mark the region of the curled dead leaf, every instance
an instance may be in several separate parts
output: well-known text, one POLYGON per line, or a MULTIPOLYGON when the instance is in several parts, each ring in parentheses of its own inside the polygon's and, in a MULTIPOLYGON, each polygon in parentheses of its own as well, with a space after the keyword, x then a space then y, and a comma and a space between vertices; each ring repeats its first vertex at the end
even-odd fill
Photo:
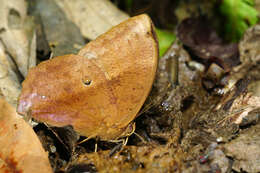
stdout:
POLYGON ((88 44, 76 55, 68 55, 57 57, 42 63, 36 67, 31 69, 23 85, 22 93, 19 99, 18 112, 25 115, 29 112, 36 120, 46 122, 51 125, 58 126, 72 125, 76 131, 85 136, 90 137, 99 137, 104 140, 114 139, 123 136, 133 130, 132 122, 141 108, 152 86, 156 71, 158 58, 158 46, 152 22, 147 15, 140 15, 135 17, 131 18, 115 27, 88 44))
POLYGON ((44 150, 37 136, 29 125, 16 113, 15 108, 10 105, 4 100, 0 98, 0 172, 19 172, 30 173, 34 172, 43 173, 51 173, 52 169, 49 163, 48 154, 44 150))

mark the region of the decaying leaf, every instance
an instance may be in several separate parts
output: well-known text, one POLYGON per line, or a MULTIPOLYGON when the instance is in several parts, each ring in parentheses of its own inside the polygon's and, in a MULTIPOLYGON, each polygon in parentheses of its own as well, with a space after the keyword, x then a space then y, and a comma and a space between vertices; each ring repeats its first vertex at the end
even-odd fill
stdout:
MULTIPOLYGON (((49 46, 52 50, 53 56, 58 56, 71 53, 77 53, 80 48, 85 44, 83 37, 81 35, 79 28, 72 22, 68 19, 62 10, 53 0, 39 0, 35 1, 31 0, 29 1, 32 7, 31 12, 33 16, 35 16, 38 28, 37 33, 37 39, 41 39, 42 43, 44 38, 46 42, 47 41, 49 46)), ((41 51, 46 51, 41 47, 37 47, 41 51)))
POLYGON ((14 0, 6 1, 2 0, 0 8, 0 38, 3 43, 5 47, 7 52, 11 55, 18 67, 23 76, 26 76, 29 68, 36 65, 36 37, 34 29, 33 19, 27 16, 27 4, 25 0, 18 1, 14 0))
POLYGON ((256 63, 260 61, 259 43, 260 29, 260 25, 255 25, 255 26, 248 29, 245 33, 243 38, 239 44, 240 54, 240 59, 242 63, 243 66, 249 65, 250 63, 253 65, 258 64, 256 63))
POLYGON ((19 99, 18 111, 22 114, 30 113, 36 120, 43 121, 55 126, 59 126, 72 125, 76 131, 85 136, 89 137, 93 137, 97 136, 104 140, 114 139, 121 136, 125 133, 133 130, 130 122, 133 120, 143 104, 152 86, 156 71, 158 58, 158 46, 152 22, 147 15, 141 15, 132 18, 118 25, 88 44, 76 55, 68 55, 57 57, 39 64, 36 68, 32 68, 29 73, 23 84, 22 94, 19 99))
POLYGON ((19 172, 30 173, 34 172, 45 173, 52 173, 48 158, 48 154, 44 150, 38 138, 31 127, 16 113, 15 108, 10 105, 4 100, 0 98, 0 172, 19 172))
POLYGON ((256 26, 250 28, 246 31, 242 40, 240 41, 239 46, 239 52, 241 64, 233 68, 228 78, 225 79, 227 79, 224 93, 233 88, 234 85, 241 79, 247 78, 250 79, 256 80, 260 80, 258 73, 259 70, 257 64, 259 64, 260 60, 259 52, 260 36, 259 38, 260 32, 260 25, 254 25, 256 26))
POLYGON ((224 147, 226 154, 234 159, 234 162, 232 166, 233 169, 238 172, 253 172, 255 173, 260 171, 260 149, 259 151, 260 145, 260 124, 258 123, 257 125, 253 126, 250 128, 243 131, 237 138, 233 140, 229 143, 225 144, 224 147))
POLYGON ((189 18, 182 21, 178 28, 178 38, 182 41, 184 45, 190 48, 191 52, 198 57, 204 60, 205 64, 209 64, 212 62, 214 62, 221 65, 226 71, 230 71, 231 67, 238 65, 239 61, 238 52, 238 45, 234 43, 228 43, 230 44, 225 43, 223 39, 218 36, 217 31, 213 28, 208 20, 201 17, 202 18, 189 18))
POLYGON ((20 93, 21 88, 20 79, 18 74, 18 70, 12 60, 5 52, 4 46, 3 46, 1 42, 0 43, 0 87, 1 97, 4 97, 8 102, 14 106, 18 105, 17 104, 18 97, 20 93))
POLYGON ((67 0, 55 0, 55 1, 59 6, 66 14, 67 17, 77 25, 80 29, 83 36, 87 38, 92 40, 97 38, 100 35, 104 33, 109 29, 114 26, 129 18, 129 16, 125 13, 116 8, 110 1, 106 0, 73 0, 75 1, 67 0))

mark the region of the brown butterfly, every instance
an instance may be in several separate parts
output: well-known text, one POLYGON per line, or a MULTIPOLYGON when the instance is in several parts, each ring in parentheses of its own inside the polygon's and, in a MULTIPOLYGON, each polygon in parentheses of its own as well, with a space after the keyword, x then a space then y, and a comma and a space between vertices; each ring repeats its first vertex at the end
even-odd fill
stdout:
POLYGON ((132 18, 114 27, 81 49, 77 55, 72 54, 57 57, 41 63, 29 71, 28 75, 22 85, 22 92, 19 99, 18 112, 24 115, 29 114, 35 119, 53 126, 60 126, 72 125, 78 133, 89 138, 98 137, 102 140, 110 140, 117 139, 126 135, 133 130, 133 121, 137 115, 150 91, 154 80, 158 61, 158 44, 151 19, 146 15, 140 15, 132 18))

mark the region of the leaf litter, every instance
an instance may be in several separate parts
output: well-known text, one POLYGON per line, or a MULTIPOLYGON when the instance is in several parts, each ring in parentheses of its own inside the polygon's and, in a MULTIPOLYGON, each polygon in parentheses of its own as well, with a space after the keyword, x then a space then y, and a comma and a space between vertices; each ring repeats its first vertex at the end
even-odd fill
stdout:
MULTIPOLYGON (((135 134, 129 137, 127 145, 122 148, 121 152, 117 152, 112 155, 109 154, 117 144, 108 142, 98 141, 92 139, 82 144, 76 144, 84 138, 79 136, 70 127, 60 128, 46 126, 40 123, 34 128, 48 154, 54 172, 73 172, 77 171, 102 172, 158 172, 225 172, 234 171, 259 172, 258 161, 259 155, 255 148, 259 148, 260 137, 258 128, 259 122, 259 57, 257 52, 259 43, 258 35, 259 25, 248 29, 239 45, 226 43, 217 36, 216 32, 206 25, 205 36, 200 31, 204 25, 198 24, 200 19, 187 19, 180 26, 187 35, 179 33, 178 38, 165 55, 159 61, 158 69, 153 88, 145 104, 141 115, 135 120, 136 128, 135 134), (178 80, 175 73, 176 58, 178 62, 178 80), (186 24, 189 20, 194 23, 192 27, 186 24), (98 152, 94 152, 96 142, 98 147, 98 152), (211 56, 207 56, 209 52, 211 56)), ((37 62, 58 55, 77 52, 92 36, 85 35, 79 21, 84 18, 84 13, 78 21, 73 21, 73 17, 68 12, 72 9, 67 7, 67 11, 61 6, 61 1, 57 3, 45 1, 51 5, 52 16, 48 19, 43 12, 36 15, 30 12, 37 20, 35 26, 25 14, 27 8, 24 4, 20 5, 23 11, 18 10, 16 6, 12 6, 16 11, 10 11, 11 17, 6 17, 3 21, 14 21, 11 25, 5 24, 0 31, 1 44, 1 63, 9 64, 0 71, 3 75, 1 88, 7 88, 10 92, 1 92, 2 97, 15 106, 21 87, 21 82, 26 75, 29 68, 37 64, 34 58, 37 48, 37 62), (19 39, 15 39, 11 34, 7 37, 4 33, 25 33, 27 43, 20 47, 19 39), (21 32, 12 29, 21 23, 15 17, 18 11, 22 19, 21 32), (54 27, 48 25, 48 20, 57 20, 58 15, 60 23, 54 27), (20 56, 15 52, 24 46, 30 47, 22 52, 20 56), (9 42, 19 46, 14 51, 9 46, 9 42), (41 38, 36 47, 35 38, 41 38), (25 32, 22 28, 29 22, 25 32), (63 29, 64 26, 72 29, 63 29), (33 28, 36 27, 36 36, 33 28), (59 27, 63 28, 58 33, 59 27)), ((35 149, 42 150, 37 138, 28 140, 38 143, 32 153, 36 153, 35 149)), ((1 171, 10 169, 1 161, 1 171)), ((24 132, 23 140, 28 137, 31 132, 24 132)), ((9 121, 5 124, 10 128, 13 127, 9 121)), ((39 163, 49 165, 45 159, 39 163)), ((5 122, 7 118, 3 118, 0 123, 5 122)), ((11 141, 16 138, 11 137, 7 138, 11 141)), ((14 158, 19 158, 19 154, 15 154, 14 158)), ((33 2, 31 7, 36 7, 33 2)), ((36 164, 28 164, 32 167, 36 164)))

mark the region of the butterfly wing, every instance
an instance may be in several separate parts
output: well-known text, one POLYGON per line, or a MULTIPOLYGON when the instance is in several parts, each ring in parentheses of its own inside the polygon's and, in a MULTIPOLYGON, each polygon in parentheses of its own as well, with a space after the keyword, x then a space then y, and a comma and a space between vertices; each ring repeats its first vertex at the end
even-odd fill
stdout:
POLYGON ((158 59, 158 45, 156 37, 154 33, 154 29, 151 19, 146 15, 139 15, 124 22, 113 28, 105 34, 101 36, 94 41, 86 45, 78 54, 87 58, 94 59, 105 74, 109 86, 111 86, 111 91, 116 98, 115 102, 116 102, 118 113, 108 117, 107 122, 112 125, 121 128, 126 126, 134 119, 141 108, 152 86, 156 71, 158 59))
POLYGON ((111 104, 115 98, 106 85, 104 73, 102 73, 98 67, 88 59, 77 55, 64 55, 66 56, 57 57, 39 64, 37 67, 31 69, 27 77, 23 83, 22 93, 19 99, 18 112, 22 114, 30 113, 32 117, 33 117, 39 121, 45 122, 54 126, 76 125, 75 129, 87 136, 94 135, 103 121, 110 112, 116 113, 117 110, 115 105, 111 104))
POLYGON ((147 15, 140 15, 118 25, 88 44, 80 51, 78 55, 67 55, 55 58, 41 63, 36 67, 30 70, 27 77, 23 83, 23 87, 21 95, 19 99, 18 112, 22 114, 26 114, 30 113, 35 119, 42 121, 54 126, 59 126, 72 125, 76 131, 83 135, 90 137, 98 136, 103 140, 114 139, 120 136, 126 128, 129 123, 135 118, 149 93, 155 76, 158 58, 158 45, 154 34, 152 22, 147 15))

